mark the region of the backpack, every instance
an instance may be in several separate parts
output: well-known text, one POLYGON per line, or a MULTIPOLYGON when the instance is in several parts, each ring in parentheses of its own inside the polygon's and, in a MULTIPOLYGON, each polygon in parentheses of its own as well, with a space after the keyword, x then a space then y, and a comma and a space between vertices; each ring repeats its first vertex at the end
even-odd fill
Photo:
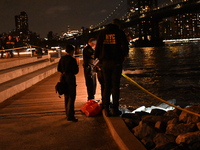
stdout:
POLYGON ((60 99, 61 97, 62 96, 59 96, 67 93, 67 84, 64 82, 57 82, 57 84, 55 86, 56 93, 58 93, 59 97, 60 99))

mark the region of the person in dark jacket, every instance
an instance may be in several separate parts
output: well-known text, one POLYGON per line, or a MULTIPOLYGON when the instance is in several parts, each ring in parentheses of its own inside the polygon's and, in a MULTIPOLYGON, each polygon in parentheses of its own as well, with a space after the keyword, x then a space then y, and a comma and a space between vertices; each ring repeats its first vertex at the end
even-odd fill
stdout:
POLYGON ((6 51, 6 55, 7 59, 9 56, 10 58, 14 57, 13 50, 12 49, 14 48, 15 42, 14 38, 10 35, 9 34, 5 43, 5 49, 9 49, 7 50, 6 51))
POLYGON ((94 69, 94 52, 96 45, 96 39, 94 38, 90 38, 88 41, 88 45, 84 48, 83 53, 83 64, 85 80, 86 85, 87 89, 87 93, 88 95, 87 100, 95 99, 96 87, 96 73, 94 69))
MULTIPOLYGON (((17 35, 15 38, 15 46, 13 47, 18 48, 23 46, 23 43, 17 35)), ((18 55, 19 58, 20 54, 20 49, 15 50, 17 51, 18 55)))
POLYGON ((77 122, 79 120, 73 115, 75 115, 74 106, 75 101, 76 97, 76 76, 75 76, 79 71, 79 70, 76 59, 73 56, 74 51, 74 47, 71 45, 67 45, 66 48, 66 55, 61 57, 61 58, 59 61, 57 68, 58 72, 61 72, 61 82, 65 82, 67 85, 66 92, 64 95, 65 103, 65 107, 67 119, 69 121, 77 122))
POLYGON ((120 20, 116 19, 114 20, 113 20, 112 24, 108 24, 106 28, 102 31, 100 33, 97 40, 97 43, 95 51, 95 58, 98 58, 102 65, 102 70, 104 82, 104 86, 103 97, 102 101, 106 116, 118 116, 122 113, 119 110, 119 106, 120 86, 120 81, 122 70, 122 65, 129 52, 128 41, 124 32, 119 28, 120 20), (112 95, 113 103, 112 112, 111 114, 110 103, 110 96, 112 95))

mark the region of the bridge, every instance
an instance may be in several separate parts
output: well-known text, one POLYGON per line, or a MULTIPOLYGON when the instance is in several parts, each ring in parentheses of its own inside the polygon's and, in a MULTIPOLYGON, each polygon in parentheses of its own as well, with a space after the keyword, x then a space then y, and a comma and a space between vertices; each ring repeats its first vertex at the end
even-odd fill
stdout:
MULTIPOLYGON (((186 1, 168 5, 161 8, 157 7, 145 12, 138 11, 137 13, 134 13, 130 16, 124 19, 122 19, 122 23, 121 27, 126 30, 131 27, 133 28, 134 27, 137 31, 138 29, 138 34, 134 35, 134 38, 138 38, 138 39, 135 44, 137 44, 134 46, 160 46, 164 44, 162 39, 159 35, 159 22, 160 22, 165 18, 175 16, 179 14, 183 14, 187 13, 196 12, 196 13, 200 12, 200 0, 188 0, 186 1)), ((92 29, 89 29, 82 34, 81 36, 75 38, 80 41, 87 39, 90 37, 97 37, 98 33, 103 29, 105 28, 105 24, 100 26, 99 26, 92 29)))

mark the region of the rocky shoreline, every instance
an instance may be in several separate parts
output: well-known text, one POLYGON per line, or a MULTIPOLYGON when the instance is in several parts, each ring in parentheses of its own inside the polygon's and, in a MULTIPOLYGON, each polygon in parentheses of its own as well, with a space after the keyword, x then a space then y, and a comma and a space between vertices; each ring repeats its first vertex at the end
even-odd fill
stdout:
MULTIPOLYGON (((124 121, 127 125, 130 130, 144 145, 148 150, 200 150, 200 117, 193 115, 177 109, 167 111, 155 108, 149 113, 143 111, 139 112, 131 113, 125 113, 121 116, 124 121)), ((156 106, 162 103, 152 98, 147 94, 142 91, 136 87, 132 86, 129 82, 122 78, 121 85, 121 94, 120 107, 132 111, 142 106, 149 107, 156 106)), ((200 106, 199 102, 195 103, 192 101, 179 101, 179 105, 183 108, 188 104, 196 104, 186 108, 184 108, 197 113, 200 114, 200 106)))
MULTIPOLYGON (((171 110, 166 112, 166 111, 159 109, 152 109, 151 113, 143 112, 144 111, 132 113, 123 113, 122 118, 127 125, 130 130, 144 145, 148 150, 200 150, 200 117, 190 114, 186 113, 185 111, 181 111, 177 109, 171 110)), ((184 108, 193 112, 200 113, 200 106, 191 106, 191 107, 184 108)))

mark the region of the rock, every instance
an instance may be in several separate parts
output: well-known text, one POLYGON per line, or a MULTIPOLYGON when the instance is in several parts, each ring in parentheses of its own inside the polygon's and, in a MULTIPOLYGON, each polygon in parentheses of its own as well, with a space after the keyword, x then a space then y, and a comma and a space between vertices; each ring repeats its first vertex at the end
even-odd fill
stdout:
POLYGON ((179 124, 168 124, 166 130, 166 134, 171 134, 175 136, 178 136, 180 134, 184 134, 185 133, 194 131, 194 128, 197 126, 194 124, 187 124, 181 123, 179 124))
POLYGON ((192 150, 187 146, 189 145, 185 145, 182 144, 178 145, 170 149, 171 150, 192 150))
POLYGON ((123 118, 124 121, 129 129, 131 129, 137 126, 138 126, 138 125, 140 121, 141 120, 136 120, 128 118, 123 118))
POLYGON ((185 143, 189 144, 197 142, 200 142, 200 131, 195 131, 197 132, 190 132, 183 134, 178 135, 176 139, 176 143, 179 144, 185 143))
POLYGON ((166 130, 166 126, 167 126, 165 122, 159 121, 157 121, 155 125, 155 129, 156 128, 160 130, 160 132, 165 132, 166 130))
POLYGON ((149 113, 143 111, 141 112, 135 112, 135 114, 136 114, 141 118, 145 116, 149 115, 149 113))
POLYGON ((142 139, 145 137, 148 137, 153 138, 157 133, 156 129, 152 127, 147 124, 142 122, 141 120, 139 124, 139 125, 133 128, 132 130, 134 134, 137 138, 142 139))
POLYGON ((198 129, 200 130, 200 122, 199 122, 196 124, 198 129))
POLYGON ((195 143, 189 145, 190 150, 200 150, 200 142, 197 142, 195 143))
MULTIPOLYGON (((194 115, 178 109, 171 110, 166 112, 162 110, 152 107, 153 109, 151 113, 143 112, 136 112, 132 114, 123 114, 122 117, 125 122, 129 128, 133 133, 144 145, 147 149, 156 150, 200 150, 200 117, 194 115)), ((192 106, 192 107, 185 108, 189 110, 200 114, 200 106, 192 106)), ((139 108, 142 109, 143 107, 139 108)))
POLYGON ((158 147, 169 144, 170 143, 174 143, 175 146, 175 141, 176 137, 172 135, 168 135, 163 133, 159 133, 157 134, 156 135, 153 140, 156 145, 156 147, 158 147))
MULTIPOLYGON (((174 143, 168 143, 168 144, 157 147, 156 147, 152 150, 173 150, 177 145, 174 143)), ((180 150, 179 148, 178 150, 180 150)), ((185 148, 184 150, 186 150, 185 148)), ((188 150, 188 149, 187 148, 187 150, 188 150)))
POLYGON ((129 129, 133 129, 132 128, 139 125, 139 123, 141 120, 140 116, 138 114, 130 113, 124 113, 126 114, 122 114, 122 116, 121 116, 124 121, 129 128, 129 129))
POLYGON ((145 123, 146 123, 151 126, 154 127, 156 122, 162 120, 163 117, 162 116, 158 116, 149 115, 142 117, 142 122, 145 123))
POLYGON ((169 124, 178 124, 179 123, 179 119, 178 118, 174 118, 170 120, 166 123, 169 124))
POLYGON ((152 138, 146 137, 144 137, 141 141, 143 144, 147 149, 151 149, 155 147, 155 143, 153 142, 152 138))
MULTIPOLYGON (((184 111, 182 111, 179 117, 179 121, 182 122, 189 123, 190 122, 195 123, 200 122, 200 117, 196 116, 197 115, 190 114, 184 111)), ((185 108, 185 109, 190 111, 193 112, 200 114, 200 106, 193 106, 189 107, 185 108)))
POLYGON ((167 112, 165 110, 157 109, 152 109, 150 114, 153 115, 157 116, 162 115, 163 115, 167 112))
POLYGON ((165 113, 164 116, 171 116, 177 118, 175 117, 179 117, 179 115, 180 115, 182 111, 178 109, 173 109, 175 110, 170 110, 165 113))
POLYGON ((138 114, 132 113, 124 113, 124 115, 123 113, 121 117, 123 118, 127 118, 134 119, 141 120, 141 118, 138 114))
POLYGON ((148 124, 149 125, 150 125, 154 127, 156 123, 156 122, 160 121, 166 123, 173 118, 170 116, 160 116, 146 115, 148 116, 144 116, 142 119, 143 122, 148 124))

